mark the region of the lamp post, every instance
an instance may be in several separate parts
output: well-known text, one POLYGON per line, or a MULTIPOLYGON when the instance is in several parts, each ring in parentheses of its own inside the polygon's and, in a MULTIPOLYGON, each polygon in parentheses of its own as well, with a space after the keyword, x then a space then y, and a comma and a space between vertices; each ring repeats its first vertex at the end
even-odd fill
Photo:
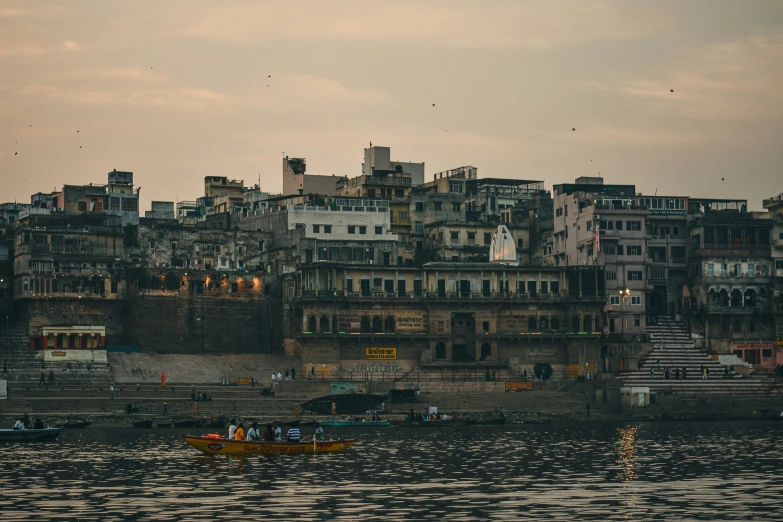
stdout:
POLYGON ((624 308, 626 300, 630 296, 631 292, 630 289, 626 288, 619 291, 621 298, 621 335, 624 341, 624 329, 625 319, 624 308))

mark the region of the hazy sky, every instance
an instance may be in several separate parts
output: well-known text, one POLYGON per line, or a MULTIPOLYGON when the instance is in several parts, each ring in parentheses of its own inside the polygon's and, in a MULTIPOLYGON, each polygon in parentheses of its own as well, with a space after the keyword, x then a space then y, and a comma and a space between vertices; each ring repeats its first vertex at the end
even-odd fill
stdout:
POLYGON ((203 194, 204 175, 222 175, 260 184, 271 193, 282 190, 281 155, 308 158, 308 173, 360 175, 363 150, 370 143, 392 147, 392 160, 426 162, 426 179, 436 172, 464 165, 478 166, 479 176, 544 180, 548 186, 601 172, 607 183, 635 183, 639 192, 721 198, 746 198, 758 209, 762 198, 783 192, 783 1, 490 1, 198 1, 89 1, 47 2, 0 0, 0 201, 29 201, 29 194, 69 184, 104 183, 110 169, 134 171, 145 211, 151 200, 191 200, 203 194))

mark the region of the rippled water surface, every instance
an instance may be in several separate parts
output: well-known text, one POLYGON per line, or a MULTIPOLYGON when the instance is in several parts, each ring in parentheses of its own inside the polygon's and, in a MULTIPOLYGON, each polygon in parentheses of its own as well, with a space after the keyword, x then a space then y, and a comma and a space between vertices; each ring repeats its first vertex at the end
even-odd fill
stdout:
POLYGON ((92 429, 67 431, 56 443, 0 445, 0 520, 260 520, 264 519, 351 520, 451 519, 458 520, 545 518, 556 520, 697 520, 780 519, 783 506, 783 481, 778 474, 783 461, 780 444, 783 423, 671 423, 649 424, 590 424, 483 426, 434 429, 393 428, 333 431, 342 435, 357 435, 360 441, 343 454, 235 458, 203 456, 182 442, 177 430, 92 429))

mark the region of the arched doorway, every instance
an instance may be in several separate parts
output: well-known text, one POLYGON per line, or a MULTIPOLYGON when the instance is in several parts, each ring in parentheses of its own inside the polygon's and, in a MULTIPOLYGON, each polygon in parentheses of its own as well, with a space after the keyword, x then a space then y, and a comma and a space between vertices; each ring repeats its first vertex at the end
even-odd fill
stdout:
POLYGON ((444 343, 439 341, 436 345, 435 350, 435 358, 438 359, 446 359, 446 347, 444 343))
POLYGON ((469 353, 467 349, 467 345, 466 341, 463 337, 459 336, 453 338, 452 345, 452 361, 457 362, 470 362, 471 358, 469 353))
POLYGON ((372 331, 371 326, 370 320, 368 316, 364 316, 361 318, 360 329, 362 333, 368 333, 372 331))
POLYGON ((537 326, 537 322, 536 317, 530 317, 528 320, 528 332, 534 332, 538 331, 537 326))
POLYGON ((743 301, 742 294, 739 289, 734 289, 731 293, 731 304, 730 302, 731 307, 741 307, 743 301))
POLYGON ((551 320, 551 329, 556 331, 560 329, 560 319, 557 317, 553 317, 551 320))
POLYGON ((592 317, 588 315, 584 317, 583 322, 583 331, 588 332, 593 332, 592 317))
POLYGON ((548 317, 542 317, 539 322, 539 326, 541 331, 545 331, 549 330, 549 322, 547 318, 548 317))
POLYGON ((317 322, 315 316, 311 315, 308 319, 308 330, 306 330, 310 333, 315 333, 316 331, 317 322))
POLYGON ((729 304, 729 295, 727 290, 722 288, 718 294, 718 305, 723 306, 728 306, 729 304))
POLYGON ((323 315, 320 320, 320 333, 329 333, 330 331, 330 323, 329 318, 325 315, 323 315))
POLYGON ((382 320, 379 316, 375 316, 373 319, 372 324, 372 331, 375 333, 379 333, 383 332, 383 324, 382 320))
POLYGON ((752 307, 756 305, 756 291, 753 289, 747 289, 744 293, 744 307, 752 307))
POLYGON ((491 359, 492 355, 492 348, 491 344, 487 343, 483 343, 481 346, 480 351, 480 360, 484 360, 491 359))

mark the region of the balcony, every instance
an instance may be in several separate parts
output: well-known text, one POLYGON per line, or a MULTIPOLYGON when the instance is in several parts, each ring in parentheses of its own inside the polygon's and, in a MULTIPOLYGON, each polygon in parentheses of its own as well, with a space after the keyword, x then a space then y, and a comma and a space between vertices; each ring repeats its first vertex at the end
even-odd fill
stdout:
POLYGON ((364 176, 364 185, 375 185, 394 186, 409 187, 412 185, 411 178, 401 177, 397 177, 389 176, 391 177, 381 176, 364 176))
POLYGON ((41 244, 28 244, 18 245, 16 254, 52 255, 83 256, 95 256, 118 257, 123 255, 121 246, 117 249, 101 247, 97 247, 92 245, 63 245, 41 244))
POLYGON ((737 251, 741 250, 758 251, 767 251, 771 248, 771 244, 761 244, 746 242, 740 243, 705 243, 701 248, 694 245, 691 250, 695 253, 701 250, 709 251, 714 250, 722 250, 737 251))
POLYGON ((409 226, 411 222, 409 217, 393 217, 391 220, 391 224, 394 225, 402 225, 409 226))
POLYGON ((736 306, 717 304, 708 304, 707 309, 709 313, 736 313, 740 314, 759 313, 764 313, 768 311, 769 307, 765 305, 758 304, 746 306, 736 306))

